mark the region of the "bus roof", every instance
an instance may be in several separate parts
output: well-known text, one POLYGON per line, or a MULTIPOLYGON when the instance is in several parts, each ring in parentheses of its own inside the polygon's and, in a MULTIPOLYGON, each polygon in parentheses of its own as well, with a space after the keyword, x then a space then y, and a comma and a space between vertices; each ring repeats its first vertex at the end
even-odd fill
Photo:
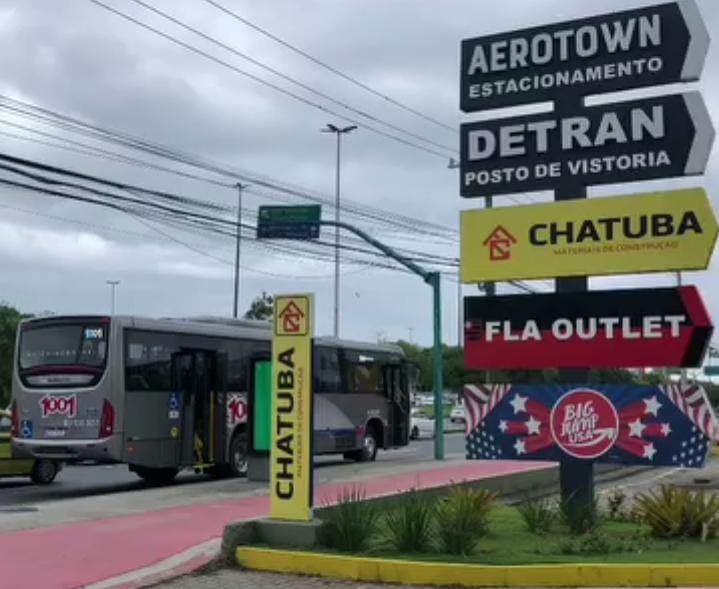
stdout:
MULTIPOLYGON (((269 340, 272 336, 271 321, 265 321, 208 316, 177 318, 154 318, 130 315, 116 315, 111 317, 99 315, 50 315, 24 320, 22 324, 64 322, 78 320, 85 322, 111 320, 113 324, 131 328, 203 335, 209 336, 269 340)), ((315 337, 316 344, 350 350, 351 349, 377 353, 384 353, 405 356, 403 349, 396 344, 382 343, 372 343, 340 339, 327 336, 315 337)))

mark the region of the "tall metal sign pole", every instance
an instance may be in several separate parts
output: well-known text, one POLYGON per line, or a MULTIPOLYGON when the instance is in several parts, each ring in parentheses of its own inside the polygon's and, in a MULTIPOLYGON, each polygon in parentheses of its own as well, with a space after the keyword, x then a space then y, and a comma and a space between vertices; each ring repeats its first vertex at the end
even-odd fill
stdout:
MULTIPOLYGON (((335 180, 335 223, 340 223, 340 188, 341 166, 341 138, 343 134, 347 134, 358 128, 355 124, 345 127, 338 127, 333 124, 328 124, 321 132, 334 133, 336 136, 336 157, 335 180)), ((334 307, 333 311, 334 327, 333 333, 335 338, 339 337, 339 316, 340 294, 340 257, 339 253, 340 245, 340 233, 339 226, 336 226, 335 233, 335 257, 334 280, 334 307)))
MULTIPOLYGON (((553 100, 554 112, 462 124, 460 142, 460 192, 463 198, 553 189, 555 203, 566 201, 586 202, 587 186, 703 174, 715 134, 699 92, 645 98, 586 107, 585 96, 699 79, 710 39, 692 0, 680 1, 471 39, 462 41, 460 107, 467 112, 553 100)), ((567 452, 559 461, 562 499, 585 503, 593 500, 593 460, 603 453, 577 456, 567 452)), ((586 273, 554 274, 557 296, 578 296, 588 290, 588 278, 603 249, 590 245, 574 248, 571 242, 564 252, 568 256, 586 256, 586 273)), ((511 261, 514 248, 526 247, 513 228, 499 224, 488 228, 484 245, 491 251, 486 266, 511 261)), ((515 452, 519 459, 527 446, 546 433, 526 405, 527 398, 517 392, 515 413, 530 413, 530 419, 515 428, 530 435, 518 441, 515 452)), ((475 325, 466 311, 465 362, 469 361, 470 339, 492 336, 484 318, 475 316, 475 325)), ((588 364, 559 370, 563 383, 587 384, 594 359, 587 355, 588 364)), ((492 344, 542 337, 538 331, 512 332, 511 325, 492 344)), ((665 227, 649 240, 653 251, 644 255, 661 256, 662 247, 671 247, 661 234, 665 227)), ((475 257, 473 279, 482 274, 481 252, 462 249, 463 268, 467 257, 475 257)), ((602 443, 600 430, 580 432, 587 444, 602 443)), ((571 420, 577 408, 566 403, 557 411, 571 420)), ((616 228, 625 221, 609 216, 602 220, 616 228)), ((571 227, 555 230, 555 235, 569 235, 571 227)), ((541 368, 555 367, 547 356, 541 368)), ((642 221, 656 227, 658 217, 642 221)), ((640 238, 636 225, 628 231, 640 238)), ((583 428, 589 422, 568 424, 583 428)), ((526 316, 527 305, 517 313, 526 316)), ((612 446, 605 443, 604 453, 612 446)), ((463 242, 467 237, 463 224, 463 242)), ((641 270, 641 264, 629 270, 641 270)), ((598 399, 592 392, 587 398, 598 399)))

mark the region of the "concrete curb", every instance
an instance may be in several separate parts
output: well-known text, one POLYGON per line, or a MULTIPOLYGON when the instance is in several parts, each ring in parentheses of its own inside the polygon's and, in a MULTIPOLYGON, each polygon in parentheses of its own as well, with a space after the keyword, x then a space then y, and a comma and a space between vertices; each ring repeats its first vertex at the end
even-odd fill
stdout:
POLYGON ((137 589, 154 585, 191 573, 205 566, 220 555, 221 538, 215 538, 158 562, 150 566, 84 586, 84 589, 137 589))
POLYGON ((478 587, 579 587, 601 587, 616 586, 639 587, 676 586, 715 587, 719 581, 719 564, 558 564, 501 566, 409 561, 335 555, 240 546, 236 551, 236 561, 243 568, 261 571, 307 575, 366 582, 395 583, 411 585, 478 587))

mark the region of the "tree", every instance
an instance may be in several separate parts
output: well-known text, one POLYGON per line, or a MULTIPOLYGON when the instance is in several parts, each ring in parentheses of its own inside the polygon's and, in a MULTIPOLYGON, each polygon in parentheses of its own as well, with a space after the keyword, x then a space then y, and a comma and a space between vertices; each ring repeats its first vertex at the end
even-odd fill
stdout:
POLYGON ((14 350, 17 327, 20 321, 25 317, 15 308, 2 302, 0 305, 0 408, 6 407, 10 401, 12 369, 13 369, 14 350))
POLYGON ((244 315, 244 319, 265 320, 270 320, 273 316, 273 310, 274 300, 272 296, 263 291, 261 295, 256 297, 252 302, 248 311, 244 315))

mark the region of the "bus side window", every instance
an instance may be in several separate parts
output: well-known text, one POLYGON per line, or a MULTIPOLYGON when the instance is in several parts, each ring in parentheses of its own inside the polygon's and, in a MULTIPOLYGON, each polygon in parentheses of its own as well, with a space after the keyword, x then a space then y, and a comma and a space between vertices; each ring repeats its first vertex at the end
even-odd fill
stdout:
POLYGON ((126 386, 128 390, 170 391, 172 377, 171 358, 173 353, 178 351, 177 338, 172 334, 147 332, 138 330, 127 330, 126 361, 126 386))
POLYGON ((337 348, 325 348, 317 347, 314 352, 314 390, 318 393, 342 393, 342 387, 339 360, 339 354, 337 348))
POLYGON ((384 376, 382 367, 379 363, 373 362, 367 362, 365 363, 348 363, 347 368, 348 380, 351 393, 364 393, 384 395, 384 376))

